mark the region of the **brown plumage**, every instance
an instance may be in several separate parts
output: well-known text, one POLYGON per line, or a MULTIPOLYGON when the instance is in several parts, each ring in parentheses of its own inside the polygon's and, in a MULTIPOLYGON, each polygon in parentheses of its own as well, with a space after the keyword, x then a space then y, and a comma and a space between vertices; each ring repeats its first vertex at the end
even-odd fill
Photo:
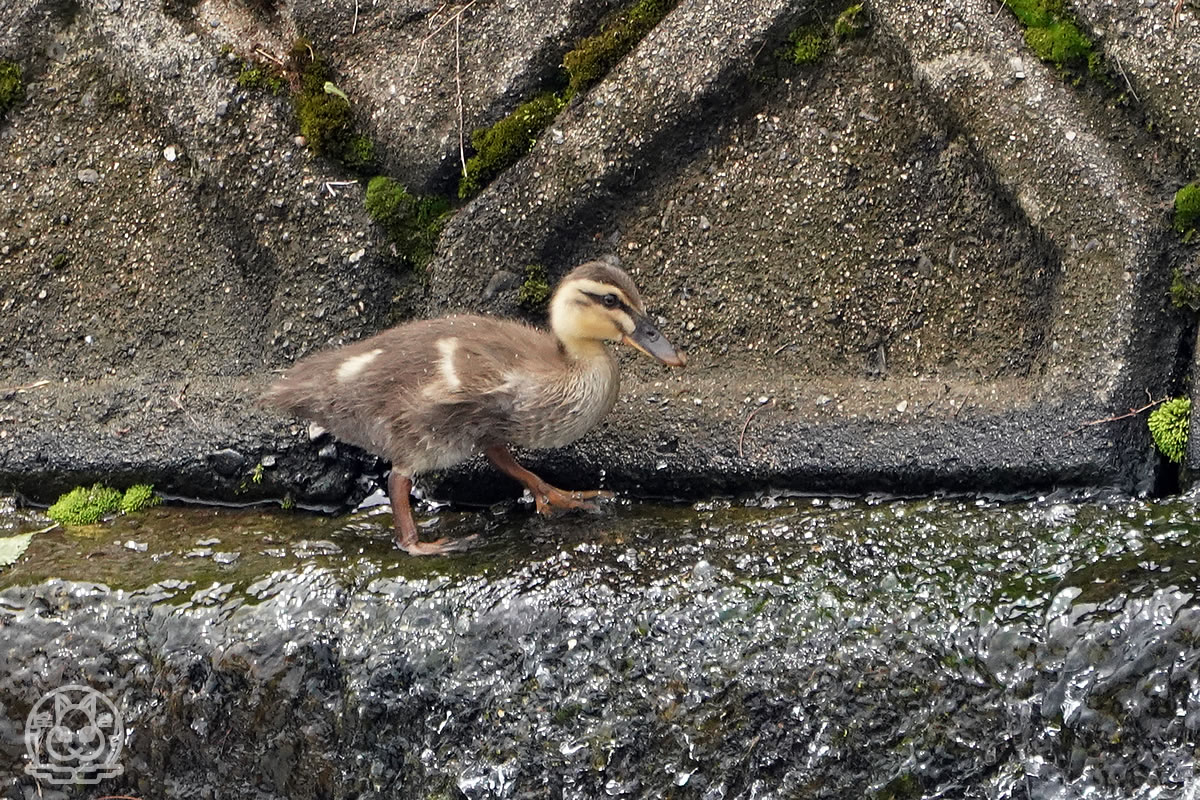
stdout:
POLYGON ((511 320, 474 315, 451 316, 401 325, 354 344, 312 356, 296 364, 264 397, 269 404, 317 422, 342 440, 392 460, 389 488, 398 545, 412 554, 444 552, 449 544, 419 542, 408 501, 413 476, 454 465, 480 452, 533 493, 539 511, 584 507, 598 492, 567 492, 554 488, 516 463, 507 447, 558 448, 583 436, 613 408, 619 388, 618 366, 604 341, 621 340, 667 364, 683 366, 684 360, 650 322, 635 285, 624 271, 602 262, 588 262, 565 276, 551 300, 551 333, 511 320))

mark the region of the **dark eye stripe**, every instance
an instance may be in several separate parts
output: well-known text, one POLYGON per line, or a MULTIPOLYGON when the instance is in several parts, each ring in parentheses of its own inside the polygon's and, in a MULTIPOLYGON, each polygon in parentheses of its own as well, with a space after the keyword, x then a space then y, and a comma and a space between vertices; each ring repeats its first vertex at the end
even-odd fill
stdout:
POLYGON ((618 308, 633 317, 634 313, 630 306, 622 300, 620 296, 614 292, 602 294, 597 294, 581 290, 583 294, 597 304, 607 308, 618 308), (610 306, 605 302, 605 298, 610 295, 616 299, 616 305, 610 306))

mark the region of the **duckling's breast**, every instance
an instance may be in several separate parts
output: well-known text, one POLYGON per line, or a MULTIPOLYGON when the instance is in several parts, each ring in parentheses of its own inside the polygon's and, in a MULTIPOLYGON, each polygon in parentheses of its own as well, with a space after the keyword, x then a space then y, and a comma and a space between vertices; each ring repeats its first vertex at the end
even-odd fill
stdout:
POLYGON ((509 436, 512 443, 526 448, 557 448, 577 440, 597 425, 612 410, 619 392, 619 375, 615 359, 606 350, 603 357, 577 363, 553 380, 531 380, 521 393, 522 399, 518 404, 509 436))

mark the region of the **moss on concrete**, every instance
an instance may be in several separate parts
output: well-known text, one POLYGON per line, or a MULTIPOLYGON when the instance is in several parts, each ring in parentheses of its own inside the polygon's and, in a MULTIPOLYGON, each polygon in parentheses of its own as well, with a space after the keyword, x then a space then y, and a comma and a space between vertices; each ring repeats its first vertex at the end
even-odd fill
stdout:
POLYGON ((95 524, 108 515, 116 512, 133 513, 158 505, 163 501, 154 492, 152 486, 145 484, 133 485, 123 493, 116 489, 97 483, 90 487, 78 487, 63 495, 48 509, 47 514, 53 520, 67 526, 79 526, 95 524))
POLYGON ((1194 312, 1200 312, 1200 283, 1188 279, 1180 268, 1175 268, 1173 272, 1170 296, 1172 305, 1177 308, 1188 309, 1194 312))
POLYGON ((290 64, 297 74, 299 87, 294 97, 295 111, 300 130, 313 154, 334 159, 359 172, 369 172, 375 163, 374 144, 369 139, 355 131, 350 103, 346 94, 335 87, 333 71, 307 40, 302 38, 294 44, 289 55, 290 64))
POLYGON ((459 196, 464 199, 473 196, 501 172, 517 162, 532 149, 537 137, 565 105, 566 100, 552 92, 546 92, 520 105, 511 113, 489 128, 479 129, 472 134, 471 142, 476 154, 466 161, 465 172, 460 181, 459 196))
POLYGON ((599 32, 585 38, 563 57, 563 68, 566 74, 566 87, 561 90, 546 90, 527 101, 490 127, 475 130, 470 138, 475 154, 467 160, 459 188, 459 198, 471 198, 499 174, 525 156, 532 148, 540 134, 575 95, 588 89, 602 78, 671 10, 677 0, 637 0, 611 16, 602 24, 599 32))
POLYGON ((1190 418, 1191 402, 1188 397, 1178 397, 1167 401, 1154 410, 1148 417, 1147 423, 1156 447, 1171 463, 1181 463, 1186 451, 1190 418))
POLYGON ((783 53, 785 59, 799 65, 808 65, 818 62, 828 50, 829 43, 824 29, 820 26, 815 24, 802 26, 793 31, 789 37, 788 44, 783 53))
POLYGON ((431 259, 439 235, 449 215, 450 205, 446 199, 435 196, 413 196, 398 182, 385 176, 376 176, 368 182, 365 200, 365 207, 369 215, 383 228, 401 260, 414 268, 423 268, 431 259))
POLYGON ((851 39, 861 35, 866 31, 867 25, 866 16, 864 12, 864 4, 858 3, 848 7, 839 14, 834 23, 833 30, 834 35, 840 39, 851 39))
POLYGON ((1026 42, 1039 58, 1060 68, 1086 68, 1094 72, 1102 68, 1098 57, 1093 58, 1093 43, 1079 28, 1074 18, 1062 0, 1004 0, 1008 7, 1024 27, 1026 42))
POLYGON ((121 499, 119 509, 124 513, 135 513, 160 504, 163 500, 153 492, 153 487, 147 484, 136 484, 127 489, 121 499))
POLYGON ((670 11, 674 3, 667 0, 638 0, 616 14, 602 26, 600 32, 582 40, 579 45, 564 56, 563 65, 568 75, 568 84, 565 95, 567 99, 585 90, 602 78, 610 70, 670 11))
POLYGON ((1183 187, 1176 192, 1174 199, 1174 227, 1176 231, 1190 238, 1200 223, 1200 181, 1183 187))
POLYGON ((65 526, 78 526, 94 524, 107 515, 120 509, 122 498, 122 492, 98 483, 90 487, 78 487, 63 495, 48 509, 47 514, 51 519, 65 526))
POLYGON ((24 99, 25 95, 25 86, 21 68, 16 62, 7 60, 0 60, 0 118, 4 117, 8 110, 24 99))
POLYGON ((551 290, 547 273, 543 265, 531 264, 524 267, 524 280, 518 290, 518 303, 524 308, 530 311, 539 311, 544 309, 548 303, 551 295, 551 290))
POLYGON ((275 95, 281 95, 287 90, 287 80, 280 71, 264 65, 245 63, 242 67, 235 81, 236 85, 241 88, 246 89, 267 91, 275 95))

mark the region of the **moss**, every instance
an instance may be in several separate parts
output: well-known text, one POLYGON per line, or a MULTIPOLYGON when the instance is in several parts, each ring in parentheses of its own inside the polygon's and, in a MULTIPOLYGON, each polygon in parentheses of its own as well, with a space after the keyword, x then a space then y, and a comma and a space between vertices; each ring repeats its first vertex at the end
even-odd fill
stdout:
POLYGON ((524 281, 518 289, 518 303, 529 311, 539 311, 545 308, 551 296, 549 281, 545 268, 541 265, 531 264, 524 268, 524 281))
POLYGON ((127 90, 121 87, 117 87, 112 89, 108 94, 105 101, 107 107, 114 110, 125 110, 129 108, 130 104, 130 100, 127 90))
POLYGON ((333 71, 315 51, 308 40, 301 38, 293 46, 289 55, 289 60, 298 77, 299 88, 294 97, 295 111, 300 130, 313 154, 334 159, 359 172, 369 172, 375 162, 374 144, 370 139, 354 131, 351 105, 345 93, 338 90, 333 82, 333 71), (328 91, 326 85, 333 86, 334 91, 328 91))
POLYGON ((385 176, 376 176, 369 181, 366 192, 365 205, 368 214, 385 230, 401 258, 414 268, 423 268, 432 257, 434 247, 447 218, 450 207, 448 200, 434 196, 419 197, 411 194, 399 183, 385 176))
POLYGON ((1006 4, 1025 28, 1025 40, 1038 57, 1061 68, 1087 66, 1093 73, 1101 68, 1101 62, 1092 59, 1093 43, 1079 28, 1062 0, 1005 0, 1006 4))
POLYGON ((593 85, 618 63, 668 12, 674 4, 665 0, 639 0, 617 14, 594 35, 586 38, 564 56, 563 64, 568 76, 567 99, 593 85))
POLYGON ((134 513, 160 504, 163 500, 154 493, 152 486, 145 484, 138 484, 130 487, 126 491, 121 499, 119 507, 123 513, 134 513))
POLYGON ((282 95, 288 86, 285 77, 278 71, 262 65, 250 64, 244 64, 235 81, 237 86, 244 89, 259 90, 267 91, 275 95, 282 95))
POLYGON ((1190 418, 1191 402, 1188 397, 1178 397, 1163 403, 1149 415, 1147 423, 1156 447, 1172 463, 1180 463, 1186 451, 1190 418))
POLYGON ((555 93, 546 92, 518 106, 514 111, 489 128, 479 129, 472 134, 471 142, 476 154, 466 161, 465 173, 460 181, 459 196, 464 199, 474 195, 503 170, 514 164, 530 151, 538 135, 554 118, 565 104, 565 100, 555 93))
POLYGON ((793 31, 788 40, 788 44, 783 53, 784 58, 796 64, 806 65, 815 63, 821 59, 828 49, 828 42, 824 30, 818 25, 805 25, 793 31))
POLYGON ((865 32, 867 25, 862 2, 848 7, 837 16, 833 28, 834 35, 840 39, 850 39, 858 36, 865 32))
POLYGON ((0 60, 0 118, 12 107, 23 100, 25 96, 25 88, 21 68, 15 61, 0 60))
POLYGON ((1187 185, 1177 191, 1174 198, 1174 228, 1180 233, 1186 235, 1200 224, 1200 182, 1187 185))
POLYGON ((1177 308, 1185 308, 1195 312, 1200 312, 1200 283, 1187 279, 1183 272, 1180 268, 1174 268, 1170 290, 1170 297, 1172 305, 1177 308))
POLYGON ((122 501, 122 492, 99 484, 89 487, 78 487, 60 497, 47 511, 48 516, 55 521, 67 526, 76 526, 94 524, 104 516, 119 509, 122 501))
POLYGON ((373 140, 364 135, 356 134, 349 137, 342 150, 342 160, 350 168, 361 171, 369 170, 375 163, 375 146, 373 140))

